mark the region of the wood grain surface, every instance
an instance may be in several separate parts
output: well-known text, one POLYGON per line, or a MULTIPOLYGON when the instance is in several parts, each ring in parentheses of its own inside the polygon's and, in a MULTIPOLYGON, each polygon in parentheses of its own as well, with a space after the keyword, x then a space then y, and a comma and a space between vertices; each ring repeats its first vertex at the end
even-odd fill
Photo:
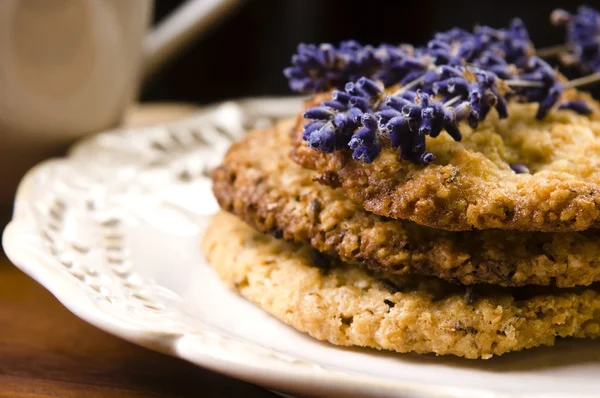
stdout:
MULTIPOLYGON (((211 372, 180 360, 139 347, 101 331, 80 320, 69 312, 47 291, 11 264, 0 252, 0 397, 149 397, 272 397, 276 395, 258 387, 211 372)), ((135 106, 124 121, 128 125, 142 125, 181 117, 196 109, 189 105, 167 104, 157 104, 148 106, 135 106)))
POLYGON ((270 397, 275 395, 255 386, 204 370, 186 362, 150 351, 121 340, 97 329, 78 319, 64 308, 58 301, 39 285, 12 265, 4 257, 0 261, 0 397, 142 397, 149 396, 172 397, 228 397, 247 396, 270 397))

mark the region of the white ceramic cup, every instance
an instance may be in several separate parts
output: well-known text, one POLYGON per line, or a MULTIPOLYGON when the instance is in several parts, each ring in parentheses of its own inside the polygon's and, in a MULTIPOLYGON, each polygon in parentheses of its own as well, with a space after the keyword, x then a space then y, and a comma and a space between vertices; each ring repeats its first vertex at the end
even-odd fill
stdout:
POLYGON ((222 11, 237 2, 233 0, 191 0, 152 31, 147 33, 153 6, 153 0, 0 0, 0 131, 7 129, 37 140, 53 140, 76 137, 83 134, 102 130, 118 123, 125 109, 136 96, 142 78, 176 51, 183 44, 205 27, 222 11))
POLYGON ((122 118, 126 109, 136 97, 142 80, 184 45, 242 0, 189 0, 152 30, 148 31, 153 7, 153 0, 0 0, 0 204, 6 200, 4 193, 11 190, 14 180, 35 162, 76 138, 116 126, 122 118))

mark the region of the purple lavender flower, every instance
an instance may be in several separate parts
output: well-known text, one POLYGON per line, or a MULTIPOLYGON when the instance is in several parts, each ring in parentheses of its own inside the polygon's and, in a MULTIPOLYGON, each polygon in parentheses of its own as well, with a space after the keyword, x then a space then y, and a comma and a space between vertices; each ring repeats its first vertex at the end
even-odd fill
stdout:
POLYGON ((447 31, 443 32, 439 32, 434 35, 434 39, 449 43, 455 42, 459 42, 470 39, 472 37, 472 33, 464 29, 455 27, 447 31))
POLYGON ((515 163, 515 164, 511 164, 509 165, 512 170, 517 174, 521 174, 530 173, 530 171, 526 165, 515 163))
POLYGON ((376 113, 379 120, 379 128, 382 133, 389 141, 392 148, 399 149, 401 158, 419 164, 427 164, 435 160, 435 156, 426 151, 426 136, 436 137, 445 129, 455 141, 460 141, 462 136, 457 126, 457 112, 440 102, 432 100, 428 94, 421 94, 405 93, 400 96, 388 96, 384 102, 384 109, 376 113))
POLYGON ((339 49, 328 43, 318 45, 302 43, 298 45, 297 52, 292 58, 292 65, 284 70, 284 74, 288 79, 290 88, 294 91, 304 93, 324 91, 334 87, 342 86, 347 82, 358 78, 363 75, 370 75, 372 70, 378 67, 378 62, 375 57, 373 46, 363 46, 354 41, 345 41, 340 44, 339 49))
POLYGON ((568 100, 570 101, 565 101, 559 104, 558 109, 565 109, 574 111, 579 114, 584 115, 589 115, 594 111, 591 107, 588 102, 581 100, 568 100))
POLYGON ((354 132, 360 125, 361 116, 365 113, 373 112, 373 105, 382 91, 378 83, 363 77, 355 83, 347 83, 344 91, 334 91, 331 100, 322 102, 319 106, 311 108, 305 111, 304 118, 310 120, 304 127, 303 138, 311 148, 328 153, 345 148, 348 144, 354 132))
POLYGON ((440 75, 440 80, 432 84, 433 93, 444 96, 443 101, 448 101, 456 97, 464 101, 468 100, 471 106, 471 109, 467 118, 471 127, 476 128, 479 122, 484 119, 492 108, 496 109, 500 118, 504 118, 508 117, 506 100, 498 91, 496 84, 498 80, 497 76, 493 73, 476 68, 463 68, 441 67, 443 71, 440 75))
POLYGON ((339 48, 327 43, 319 45, 309 44, 299 44, 297 54, 292 57, 292 65, 284 70, 284 74, 288 79, 290 87, 293 91, 305 93, 324 91, 333 88, 343 87, 345 83, 355 81, 362 76, 375 80, 381 80, 386 88, 398 83, 405 84, 420 77, 434 66, 445 65, 462 65, 466 63, 490 69, 504 79, 509 78, 510 64, 517 62, 521 63, 531 52, 532 47, 526 30, 521 20, 514 20, 508 29, 495 29, 484 26, 475 28, 473 33, 456 28, 438 34, 423 48, 415 48, 408 44, 394 45, 384 43, 377 47, 364 46, 353 40, 341 42, 339 48))
POLYGON ((294 92, 309 93, 325 91, 329 89, 343 87, 348 82, 353 82, 363 76, 370 79, 382 81, 386 87, 400 82, 408 74, 415 71, 425 72, 429 66, 428 59, 415 55, 412 45, 401 45, 397 46, 386 44, 375 47, 368 45, 364 46, 353 40, 341 42, 338 48, 328 43, 319 45, 309 44, 299 44, 296 54, 292 57, 292 66, 284 68, 284 74, 288 79, 289 86, 294 92))
POLYGON ((427 164, 436 159, 434 155, 426 151, 425 136, 437 137, 444 129, 456 140, 460 141, 462 137, 457 125, 457 112, 438 101, 432 100, 428 94, 416 94, 409 92, 397 96, 387 96, 382 105, 382 109, 375 114, 379 120, 379 129, 381 133, 387 140, 392 148, 400 150, 400 158, 419 164, 427 164))
POLYGON ((490 51, 499 55, 509 64, 514 64, 518 66, 524 65, 534 52, 534 47, 531 41, 527 30, 522 20, 517 18, 512 20, 507 29, 495 29, 485 26, 476 27, 474 30, 474 35, 478 36, 481 43, 481 50, 479 54, 485 51, 490 51))
POLYGON ((526 72, 518 75, 518 80, 533 82, 541 84, 541 87, 516 87, 515 91, 520 97, 520 101, 525 102, 539 102, 536 118, 541 120, 546 116, 553 106, 557 104, 565 88, 563 83, 559 81, 559 77, 557 73, 547 62, 536 56, 530 58, 530 60, 527 66, 526 72))
POLYGON ((397 50, 393 50, 394 46, 388 45, 382 45, 376 50, 377 54, 384 50, 395 55, 393 58, 383 60, 380 56, 378 59, 382 60, 381 69, 372 75, 372 79, 382 81, 385 87, 389 87, 397 83, 406 84, 418 78, 428 71, 432 65, 431 59, 423 55, 421 51, 410 46, 404 45, 399 46, 397 50))
MULTIPOLYGON (((446 32, 436 34, 434 39, 427 44, 436 60, 436 65, 461 65, 466 63, 486 69, 490 66, 487 62, 492 62, 496 69, 500 63, 504 65, 503 71, 507 71, 506 67, 513 64, 518 66, 523 65, 534 52, 534 48, 524 23, 519 19, 514 19, 507 29, 497 29, 487 26, 481 26, 475 27, 472 33, 456 28, 446 32)), ((494 73, 501 74, 501 69, 497 69, 494 73)))
POLYGON ((355 160, 361 160, 368 164, 372 163, 379 155, 382 149, 382 144, 378 129, 379 126, 376 118, 371 112, 363 115, 361 119, 362 127, 350 140, 348 146, 353 150, 352 155, 355 160))
MULTIPOLYGON (((337 48, 329 44, 316 45, 300 45, 292 61, 293 65, 284 71, 293 90, 301 92, 315 92, 343 86, 344 90, 335 90, 330 99, 306 111, 303 138, 311 148, 328 153, 349 148, 354 159, 370 164, 378 157, 384 147, 398 148, 400 158, 419 164, 428 164, 436 158, 426 150, 426 136, 435 138, 445 131, 456 141, 462 140, 458 122, 466 119, 474 129, 495 108, 500 118, 508 117, 507 98, 512 97, 521 102, 535 102, 539 104, 536 117, 541 120, 556 104, 561 109, 570 109, 582 114, 590 114, 591 108, 581 101, 560 101, 565 88, 558 73, 548 64, 533 54, 533 47, 522 20, 514 20, 507 29, 496 29, 485 26, 477 27, 471 32, 456 28, 438 34, 423 48, 415 48, 409 45, 383 44, 377 47, 363 46, 354 41, 343 42, 337 48), (384 98, 383 88, 401 83, 399 92, 384 98), (514 90, 507 92, 498 90, 500 78, 514 90)), ((576 19, 569 14, 563 19, 576 19)), ((586 10, 587 23, 591 17, 586 10)))
POLYGON ((556 25, 561 25, 565 26, 568 46, 568 50, 561 54, 561 59, 565 64, 570 65, 576 64, 585 72, 596 72, 600 71, 600 13, 591 7, 584 6, 580 6, 574 15, 562 9, 558 9, 553 12, 551 18, 552 22, 556 25))
MULTIPOLYGON (((455 140, 460 141, 462 136, 457 125, 458 121, 464 119, 471 113, 472 107, 468 100, 453 108, 433 99, 428 94, 409 91, 383 98, 383 91, 378 83, 363 77, 355 83, 347 83, 345 92, 335 91, 331 100, 325 101, 318 106, 308 109, 303 116, 309 120, 304 127, 303 138, 311 148, 328 153, 350 147, 353 158, 368 163, 374 162, 385 146, 400 150, 400 158, 419 164, 428 164, 434 160, 435 156, 426 150, 426 135, 435 138, 444 130, 455 140)), ((446 76, 447 72, 441 72, 439 76, 446 76)))

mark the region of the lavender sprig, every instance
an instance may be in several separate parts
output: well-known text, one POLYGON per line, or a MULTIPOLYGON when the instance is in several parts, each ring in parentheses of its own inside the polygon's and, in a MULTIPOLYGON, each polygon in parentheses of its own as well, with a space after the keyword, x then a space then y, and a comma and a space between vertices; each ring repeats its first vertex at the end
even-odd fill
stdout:
MULTIPOLYGON (((435 156, 426 150, 425 136, 437 137, 442 131, 446 131, 454 140, 461 141, 462 135, 457 124, 460 118, 469 113, 471 105, 464 101, 458 108, 459 112, 439 101, 434 100, 427 94, 416 94, 408 92, 398 96, 388 96, 384 102, 382 110, 376 113, 379 123, 379 130, 382 136, 389 140, 390 148, 399 149, 401 159, 409 160, 414 163, 426 165, 435 160, 435 156)), ((364 120, 366 115, 362 115, 364 120)))
POLYGON ((314 92, 323 91, 333 87, 343 86, 346 82, 355 80, 361 76, 370 74, 372 69, 377 68, 377 62, 374 57, 374 52, 372 46, 362 46, 357 42, 351 40, 342 42, 338 48, 326 43, 318 45, 302 43, 298 45, 297 52, 292 58, 292 65, 284 70, 284 75, 288 78, 290 87, 295 92, 314 92))
POLYGON ((569 100, 563 102, 559 104, 558 109, 564 109, 571 110, 579 114, 584 115, 589 115, 593 113, 593 109, 591 107, 588 102, 581 100, 569 100))
MULTIPOLYGON (((310 121, 305 126, 303 138, 311 148, 328 153, 350 147, 353 158, 368 163, 374 162, 384 147, 399 149, 400 158, 419 164, 428 164, 436 158, 426 150, 425 136, 436 137, 444 130, 455 140, 460 142, 461 136, 457 123, 465 119, 472 128, 476 128, 479 122, 485 119, 492 109, 496 110, 500 118, 508 117, 507 96, 516 94, 523 102, 540 102, 536 117, 542 118, 557 102, 564 88, 553 69, 539 58, 533 58, 528 72, 521 75, 520 86, 516 87, 515 93, 503 92, 499 89, 504 83, 493 73, 479 68, 442 66, 428 72, 419 82, 424 91, 401 90, 391 95, 385 96, 382 85, 363 76, 355 83, 348 83, 344 92, 334 91, 331 99, 307 110, 303 116, 310 121), (434 99, 433 95, 442 100, 434 99)), ((592 110, 582 101, 570 101, 560 105, 560 109, 570 109, 588 115, 592 110)))
POLYGON ((352 150, 352 155, 355 160, 360 160, 366 163, 372 163, 386 146, 395 149, 399 149, 400 158, 419 164, 428 164, 436 159, 433 154, 426 151, 425 136, 437 137, 444 129, 457 141, 461 140, 462 136, 457 126, 457 114, 452 108, 444 106, 441 102, 432 100, 428 94, 416 94, 412 92, 407 92, 397 96, 387 96, 380 106, 380 110, 374 113, 365 113, 361 118, 361 129, 353 136, 348 145, 352 150))
MULTIPOLYGON (((444 129, 454 140, 460 140, 462 136, 457 126, 457 122, 472 115, 473 106, 466 100, 455 108, 433 99, 426 93, 417 93, 410 91, 384 97, 383 89, 374 81, 363 77, 355 84, 349 83, 346 88, 345 104, 339 104, 338 100, 325 101, 318 106, 308 109, 303 116, 310 121, 305 126, 303 138, 311 148, 328 153, 342 149, 347 145, 352 151, 353 158, 369 163, 375 160, 385 146, 400 150, 400 157, 418 164, 427 164, 435 159, 434 155, 426 151, 425 136, 437 137, 444 129), (357 128, 356 134, 352 135, 357 128)), ((478 90, 485 91, 487 87, 476 89, 477 83, 472 83, 470 92, 478 90)), ((440 70, 439 76, 447 76, 446 70, 440 70)), ((335 97, 340 97, 340 92, 333 92, 335 97)), ((462 97, 458 96, 451 100, 455 102, 462 97)), ((482 107, 479 100, 477 106, 482 107)))
POLYGON ((469 123, 472 128, 476 128, 479 122, 484 119, 492 108, 496 109, 500 118, 507 118, 508 114, 506 100, 499 92, 497 86, 498 78, 494 73, 475 68, 467 69, 463 68, 441 67, 442 71, 439 82, 432 83, 433 93, 444 96, 444 101, 448 101, 453 97, 458 96, 464 100, 468 100, 471 106, 468 118, 469 123))
POLYGON ((600 72, 600 13, 591 7, 584 6, 580 6, 574 15, 564 10, 560 9, 555 10, 551 15, 551 19, 554 24, 558 26, 566 26, 567 45, 565 50, 560 54, 561 61, 567 65, 577 65, 585 72, 600 72))
POLYGON ((349 148, 352 149, 352 155, 354 159, 363 161, 365 163, 370 164, 378 157, 381 152, 384 145, 383 138, 379 130, 379 123, 375 115, 371 113, 366 113, 361 118, 362 127, 351 139, 348 144, 349 148))
POLYGON ((446 64, 451 65, 461 65, 465 63, 486 69, 497 68, 492 71, 502 78, 508 78, 509 72, 509 65, 515 65, 519 67, 527 62, 534 52, 534 48, 524 23, 519 19, 514 19, 507 29, 497 29, 486 26, 476 26, 472 33, 455 28, 449 31, 436 34, 433 40, 428 43, 428 47, 432 50, 436 65, 446 64))
POLYGON ((408 45, 395 46, 384 43, 378 47, 363 46, 353 41, 343 42, 338 49, 328 44, 319 46, 301 45, 291 67, 285 70, 293 90, 304 92, 318 91, 344 85, 344 91, 334 90, 330 99, 305 112, 304 117, 309 120, 304 129, 303 138, 313 149, 329 153, 350 147, 353 158, 370 164, 378 157, 384 147, 398 149, 400 158, 419 164, 428 164, 436 158, 426 150, 426 135, 435 138, 444 130, 458 142, 462 137, 457 123, 465 119, 473 129, 495 108, 500 118, 508 117, 507 100, 513 98, 520 102, 535 102, 539 104, 536 118, 543 119, 552 108, 569 109, 582 114, 590 114, 592 110, 588 103, 578 100, 560 102, 564 90, 595 79, 593 75, 566 83, 550 65, 535 55, 529 36, 521 20, 514 20, 507 29, 494 29, 486 26, 476 27, 472 33, 456 28, 436 35, 425 48, 414 48, 408 45), (400 91, 385 97, 384 88, 401 83, 400 91))
POLYGON ((304 126, 303 138, 311 148, 328 153, 345 148, 348 144, 355 130, 359 127, 362 115, 374 111, 375 102, 383 91, 379 84, 362 76, 356 83, 347 83, 344 91, 337 90, 333 91, 331 100, 324 101, 319 106, 311 108, 305 111, 304 118, 312 120, 304 126))
POLYGON ((559 102, 560 98, 566 87, 560 80, 558 74, 547 62, 536 56, 530 58, 525 72, 518 75, 516 81, 508 81, 507 83, 512 86, 518 96, 519 102, 535 102, 539 103, 536 118, 540 120, 547 116, 550 110, 559 102), (531 85, 523 84, 530 81, 531 85))
POLYGON ((342 88, 348 82, 354 81, 363 76, 373 80, 381 80, 386 88, 396 84, 405 84, 422 76, 428 71, 440 65, 452 65, 457 66, 468 64, 492 71, 504 80, 514 76, 514 65, 524 64, 534 50, 523 22, 515 19, 507 29, 496 29, 486 26, 476 27, 472 33, 456 28, 449 31, 436 34, 426 47, 416 48, 407 44, 396 45, 382 44, 376 47, 368 45, 364 46, 353 40, 341 42, 339 48, 327 43, 319 45, 309 44, 299 44, 297 54, 292 57, 292 65, 284 70, 284 74, 288 79, 290 87, 293 91, 304 93, 324 91, 334 88, 342 88))
POLYGON ((531 56, 535 54, 535 49, 524 23, 521 19, 516 18, 512 20, 507 29, 492 29, 486 26, 476 27, 473 33, 481 39, 487 37, 489 38, 485 51, 491 52, 501 56, 508 64, 513 64, 519 67, 525 64, 531 56))
POLYGON ((310 44, 298 44, 297 54, 292 57, 292 66, 284 69, 284 74, 287 78, 291 89, 296 92, 307 93, 324 91, 334 88, 341 88, 348 82, 352 82, 363 76, 381 81, 387 86, 398 83, 408 76, 413 77, 415 72, 423 73, 429 66, 427 60, 414 55, 414 49, 409 45, 394 46, 386 43, 376 47, 368 45, 364 46, 353 40, 340 42, 339 48, 327 43, 318 45, 310 44))
MULTIPOLYGON (((327 43, 319 46, 300 44, 298 53, 293 59, 294 65, 284 70, 292 89, 303 92, 320 91, 356 80, 361 75, 369 79, 382 81, 384 88, 399 83, 404 87, 431 94, 438 77, 435 65, 461 66, 467 64, 485 71, 493 76, 510 82, 516 89, 518 101, 540 103, 538 118, 543 118, 560 99, 564 86, 559 80, 558 74, 544 61, 532 54, 534 50, 523 22, 517 19, 506 29, 495 29, 485 26, 476 27, 472 33, 456 28, 436 35, 425 48, 414 48, 408 45, 395 46, 384 43, 378 47, 362 46, 354 41, 342 42, 339 49, 327 43)), ((496 107, 501 117, 505 117, 505 100, 495 92, 495 77, 481 93, 475 92, 472 96, 482 94, 482 98, 472 98, 473 114, 469 119, 471 126, 476 126, 478 121, 484 118, 492 107, 496 107), (476 105, 483 100, 482 106, 476 105)), ((468 88, 464 82, 458 82, 458 89, 468 88)), ((444 91, 443 83, 439 83, 440 93, 444 91)))

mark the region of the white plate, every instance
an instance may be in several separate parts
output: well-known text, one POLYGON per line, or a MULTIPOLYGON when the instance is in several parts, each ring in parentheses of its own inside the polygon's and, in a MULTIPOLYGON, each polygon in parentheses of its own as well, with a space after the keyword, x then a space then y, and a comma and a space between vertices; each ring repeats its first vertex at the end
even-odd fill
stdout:
POLYGON ((345 349, 318 342, 286 326, 222 286, 198 251, 200 237, 210 216, 218 207, 211 193, 207 171, 219 163, 232 138, 240 137, 248 126, 267 126, 273 119, 293 115, 300 107, 299 99, 262 99, 227 103, 212 107, 185 121, 155 127, 105 133, 78 144, 68 158, 48 161, 31 171, 20 185, 14 218, 4 233, 3 244, 11 261, 47 288, 73 313, 97 327, 134 343, 176 356, 205 367, 280 391, 321 395, 433 397, 600 397, 600 342, 564 341, 553 348, 537 349, 483 361, 476 361, 447 357, 402 355, 358 349, 345 349))

